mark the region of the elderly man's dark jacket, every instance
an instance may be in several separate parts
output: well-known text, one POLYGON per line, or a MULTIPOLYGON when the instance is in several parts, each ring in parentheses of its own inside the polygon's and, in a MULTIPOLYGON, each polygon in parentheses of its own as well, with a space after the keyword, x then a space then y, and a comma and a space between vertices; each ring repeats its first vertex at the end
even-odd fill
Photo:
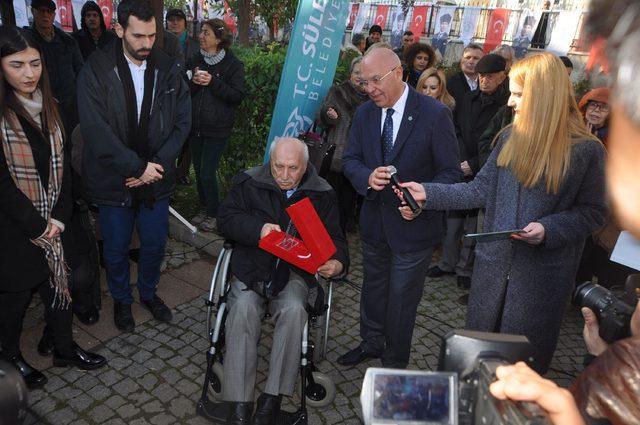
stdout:
MULTIPOLYGON (((118 39, 117 35, 107 29, 102 11, 95 1, 90 1, 85 3, 81 11, 81 29, 73 33, 72 36, 77 42, 85 62, 96 49, 102 49, 112 42, 118 39), (85 15, 90 11, 94 11, 98 14, 100 21, 101 33, 97 40, 93 38, 93 37, 86 25, 85 15)), ((70 129, 68 131, 70 132, 74 129, 70 129)))
POLYGON ((500 108, 506 104, 509 96, 508 83, 508 78, 495 90, 495 92, 489 95, 482 92, 478 89, 465 94, 461 103, 456 103, 455 116, 456 135, 458 140, 461 161, 467 161, 474 174, 478 172, 480 167, 479 148, 479 142, 482 135, 500 108))
POLYGON ((182 64, 154 46, 156 72, 148 135, 151 159, 147 160, 140 157, 129 143, 125 97, 123 86, 116 69, 116 43, 112 43, 104 50, 97 50, 91 55, 78 80, 78 101, 80 109, 80 125, 84 142, 82 166, 82 176, 86 198, 96 204, 119 206, 130 206, 133 201, 132 192, 124 185, 128 177, 140 177, 144 172, 148 161, 160 164, 164 169, 163 178, 151 186, 156 200, 167 198, 172 194, 175 187, 175 161, 191 128, 191 103, 187 86, 182 76, 183 72, 182 64))
MULTIPOLYGON (((347 244, 339 225, 339 215, 335 194, 329 184, 317 174, 316 170, 310 164, 296 191, 289 199, 277 185, 271 173, 269 163, 239 173, 234 179, 231 191, 220 207, 217 225, 221 234, 236 242, 231 262, 232 274, 248 285, 270 280, 275 269, 276 257, 259 248, 260 233, 265 223, 278 224, 284 232, 291 220, 284 209, 308 196, 335 244, 337 251, 332 258, 337 260, 343 264, 345 271, 348 266, 349 260, 347 244)), ((311 276, 305 272, 292 266, 292 270, 308 280, 311 276)))

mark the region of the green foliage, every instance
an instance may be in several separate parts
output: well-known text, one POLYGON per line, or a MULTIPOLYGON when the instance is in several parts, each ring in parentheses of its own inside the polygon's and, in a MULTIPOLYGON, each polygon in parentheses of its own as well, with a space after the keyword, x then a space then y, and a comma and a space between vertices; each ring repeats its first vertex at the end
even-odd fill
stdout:
POLYGON ((235 47, 234 52, 244 64, 245 70, 245 85, 247 94, 245 99, 238 108, 236 112, 236 119, 229 146, 221 162, 218 174, 223 195, 230 188, 233 176, 242 170, 262 163, 278 89, 286 52, 286 48, 277 44, 272 44, 262 47, 255 47, 249 48, 235 47))
POLYGON ((584 78, 573 84, 576 99, 579 100, 591 89, 591 84, 589 79, 585 78, 584 78))
POLYGON ((355 51, 347 50, 342 52, 339 58, 334 79, 334 84, 340 84, 345 81, 350 77, 350 68, 351 62, 355 57, 359 56, 355 51))

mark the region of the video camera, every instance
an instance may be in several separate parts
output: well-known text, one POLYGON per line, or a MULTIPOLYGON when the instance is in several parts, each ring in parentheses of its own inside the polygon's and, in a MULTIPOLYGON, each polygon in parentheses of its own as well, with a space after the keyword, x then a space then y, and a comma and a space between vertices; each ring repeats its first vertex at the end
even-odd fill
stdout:
POLYGON ((23 379, 18 370, 6 361, 0 360, 0 425, 14 425, 23 422, 26 415, 27 403, 27 389, 23 379))
POLYGON ((522 361, 533 363, 533 348, 525 336, 455 330, 443 337, 439 359, 438 372, 431 372, 370 368, 366 372, 361 396, 364 424, 395 424, 428 425, 432 424, 463 425, 496 425, 500 424, 527 425, 542 425, 550 423, 545 412, 535 404, 496 399, 489 393, 489 385, 496 379, 495 372, 498 366, 522 361))
POLYGON ((640 275, 630 275, 627 279, 625 287, 625 292, 623 296, 619 298, 611 291, 597 284, 588 281, 580 285, 576 290, 573 300, 573 304, 579 308, 587 307, 593 311, 596 315, 598 320, 600 337, 608 343, 612 343, 616 341, 630 336, 630 323, 638 298, 636 294, 636 289, 640 283, 640 275))

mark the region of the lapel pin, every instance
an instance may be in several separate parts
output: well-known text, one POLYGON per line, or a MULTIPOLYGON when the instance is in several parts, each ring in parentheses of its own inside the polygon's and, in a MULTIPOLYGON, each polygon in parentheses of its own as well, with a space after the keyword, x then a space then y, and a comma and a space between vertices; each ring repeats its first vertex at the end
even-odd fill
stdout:
POLYGON ((413 119, 413 117, 412 116, 408 116, 408 121, 412 121, 413 119))

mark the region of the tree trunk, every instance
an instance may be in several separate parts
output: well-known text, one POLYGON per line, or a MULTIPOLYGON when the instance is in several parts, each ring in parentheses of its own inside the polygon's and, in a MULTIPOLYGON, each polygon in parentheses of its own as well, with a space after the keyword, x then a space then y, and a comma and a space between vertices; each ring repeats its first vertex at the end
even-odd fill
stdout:
POLYGON ((245 46, 249 46, 249 30, 251 22, 250 4, 250 0, 238 0, 237 3, 238 30, 239 41, 241 45, 245 46))
POLYGON ((156 40, 155 44, 160 48, 164 47, 164 43, 163 36, 164 29, 163 25, 164 23, 163 0, 151 0, 151 3, 154 9, 156 21, 156 40))

